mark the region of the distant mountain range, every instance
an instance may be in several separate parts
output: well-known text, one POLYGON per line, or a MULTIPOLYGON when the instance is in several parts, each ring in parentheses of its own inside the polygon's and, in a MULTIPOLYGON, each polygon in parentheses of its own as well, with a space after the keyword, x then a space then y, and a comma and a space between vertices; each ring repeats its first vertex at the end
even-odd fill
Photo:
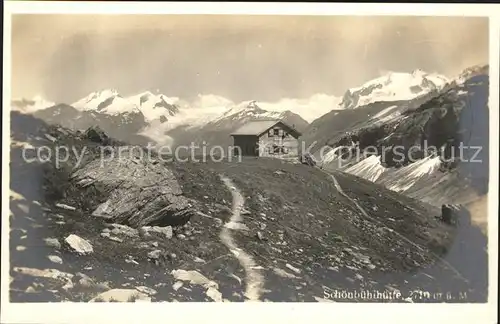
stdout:
POLYGON ((348 89, 342 99, 331 95, 317 94, 305 99, 291 99, 285 98, 275 103, 250 101, 235 103, 224 97, 213 95, 201 95, 193 102, 184 101, 177 98, 147 91, 127 97, 122 95, 115 89, 106 89, 93 92, 71 104, 56 104, 38 97, 31 100, 21 99, 12 101, 12 109, 27 113, 31 113, 50 123, 58 123, 77 129, 84 129, 94 124, 101 126, 105 131, 124 140, 140 143, 153 142, 160 144, 176 144, 203 138, 217 144, 229 141, 223 134, 251 119, 275 118, 284 119, 305 130, 307 124, 333 110, 353 109, 361 105, 382 100, 387 101, 408 100, 441 88, 447 80, 446 77, 417 70, 411 73, 399 73, 391 72, 384 76, 367 82, 359 87, 348 89))

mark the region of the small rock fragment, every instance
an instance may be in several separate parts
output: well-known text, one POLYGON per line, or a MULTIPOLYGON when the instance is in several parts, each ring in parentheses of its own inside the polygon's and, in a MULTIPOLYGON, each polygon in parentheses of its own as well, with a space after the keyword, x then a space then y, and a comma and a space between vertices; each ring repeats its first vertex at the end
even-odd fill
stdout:
POLYGON ((64 204, 59 203, 55 205, 57 206, 57 207, 68 210, 72 210, 73 211, 77 209, 75 207, 64 204))
POLYGON ((183 282, 181 281, 177 281, 177 283, 176 281, 172 287, 175 291, 176 291, 182 287, 183 286, 183 282))
POLYGON ((81 254, 88 254, 93 252, 93 248, 91 244, 86 240, 76 235, 72 234, 65 239, 66 242, 72 249, 81 254))
POLYGON ((62 258, 58 256, 54 255, 49 255, 48 258, 50 261, 58 264, 62 264, 63 262, 62 258))
POLYGON ((301 272, 300 269, 296 268, 291 265, 287 263, 288 264, 285 264, 286 267, 291 270, 298 274, 302 273, 301 272))
POLYGON ((45 238, 44 241, 47 246, 57 248, 55 249, 60 249, 61 247, 61 245, 57 238, 45 238))
POLYGON ((159 259, 161 252, 161 250, 157 250, 159 249, 155 250, 154 250, 148 253, 148 258, 153 259, 159 259))

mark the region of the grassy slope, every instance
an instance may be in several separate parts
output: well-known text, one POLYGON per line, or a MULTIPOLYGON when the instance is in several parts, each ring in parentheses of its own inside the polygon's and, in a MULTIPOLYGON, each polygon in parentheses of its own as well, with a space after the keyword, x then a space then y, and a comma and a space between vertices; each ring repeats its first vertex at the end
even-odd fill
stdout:
MULTIPOLYGON (((358 201, 377 222, 365 218, 351 201, 338 193, 331 180, 320 170, 301 165, 296 165, 272 159, 246 159, 242 162, 175 163, 164 165, 173 169, 187 197, 192 199, 196 209, 212 217, 226 221, 230 215, 231 195, 219 179, 219 174, 227 175, 244 194, 249 215, 244 216, 249 232, 235 234, 237 244, 253 256, 258 264, 264 268, 266 292, 264 298, 277 301, 313 300, 313 296, 323 296, 323 287, 350 289, 368 288, 387 289, 388 285, 402 289, 469 289, 447 269, 437 268, 432 279, 421 274, 421 267, 434 261, 434 255, 415 248, 390 231, 381 229, 380 222, 390 229, 399 232, 424 248, 442 254, 452 244, 453 228, 444 226, 433 219, 436 212, 415 201, 358 178, 338 173, 336 177, 346 193, 358 201), (294 279, 276 275, 276 269, 287 271, 286 263, 301 270, 294 279), (374 268, 367 268, 367 264, 360 260, 367 256, 374 268), (257 239, 257 232, 261 232, 263 240, 257 239)), ((193 232, 186 240, 175 236, 168 241, 156 235, 150 238, 127 238, 121 243, 110 241, 98 235, 106 225, 102 220, 91 217, 89 212, 101 201, 98 196, 84 195, 69 179, 71 165, 57 170, 49 163, 44 166, 28 165, 18 159, 19 151, 13 149, 11 157, 12 188, 26 200, 11 202, 11 257, 12 265, 43 268, 52 267, 70 273, 83 271, 99 282, 108 281, 111 288, 144 285, 158 289, 157 300, 208 300, 199 288, 175 291, 171 288, 174 280, 169 271, 175 269, 198 270, 209 278, 217 281, 225 299, 242 300, 241 291, 245 288, 232 275, 245 279, 245 272, 219 239, 220 224, 209 217, 193 216, 187 228, 175 228, 176 233, 193 232), (45 247, 41 239, 45 237, 57 237, 61 242, 71 233, 82 236, 93 244, 95 252, 88 256, 76 256, 64 246, 57 252, 45 247), (158 265, 147 260, 147 253, 157 248, 163 250, 158 265), (45 257, 50 253, 61 256, 65 262, 61 265, 50 264, 45 257), (75 212, 54 207, 58 201, 79 207, 75 212), (27 246, 27 250, 19 251, 14 248, 21 244, 27 246), (132 257, 138 264, 125 262, 128 256, 132 257), (24 232, 18 229, 27 230, 28 241, 23 239, 24 232), (29 209, 19 208, 21 204, 28 205, 29 209), (203 259, 202 263, 194 261, 196 257, 203 259), (153 247, 152 242, 157 242, 159 247, 153 247)), ((51 296, 32 294, 28 297, 34 300, 86 300, 95 295, 95 291, 74 291, 69 295, 56 286, 51 296)), ((80 146, 88 143, 71 140, 55 132, 51 132, 60 142, 80 146)), ((26 288, 25 278, 11 273, 16 278, 14 285, 18 289, 26 288)), ((13 293, 16 300, 26 300, 26 294, 13 293)), ((28 136, 13 135, 18 140, 30 141, 28 136)), ((43 139, 37 145, 55 145, 43 139)))

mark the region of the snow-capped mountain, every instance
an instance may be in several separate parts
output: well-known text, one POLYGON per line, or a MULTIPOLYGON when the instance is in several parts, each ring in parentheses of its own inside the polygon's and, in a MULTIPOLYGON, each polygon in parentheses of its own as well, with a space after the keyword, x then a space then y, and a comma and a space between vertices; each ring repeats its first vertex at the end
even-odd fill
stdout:
POLYGON ((40 96, 36 96, 32 99, 28 99, 24 98, 16 99, 12 100, 11 106, 13 110, 19 111, 23 113, 32 113, 36 111, 48 108, 55 105, 55 103, 50 101, 46 100, 40 96))
POLYGON ((175 98, 170 98, 162 94, 155 95, 149 91, 144 92, 127 98, 127 100, 135 105, 143 114, 147 122, 152 122, 157 120, 161 123, 166 122, 169 118, 173 116, 179 112, 179 107, 174 104, 177 99, 175 98))
POLYGON ((352 88, 346 91, 343 97, 342 102, 338 105, 343 109, 352 109, 372 103, 380 101, 393 101, 410 100, 426 94, 430 92, 442 89, 446 84, 450 82, 445 76, 434 73, 428 73, 418 69, 410 73, 390 72, 383 76, 376 78, 365 83, 359 87, 352 88))
POLYGON ((324 169, 339 169, 385 186, 390 189, 433 204, 465 202, 488 191, 488 137, 489 119, 488 98, 489 84, 488 67, 478 67, 465 71, 441 89, 406 101, 378 101, 361 107, 328 114, 313 122, 303 137, 307 145, 315 142, 319 144, 312 150, 318 160, 322 160, 324 169), (372 153, 367 156, 362 155, 368 147, 372 153), (431 154, 434 147, 438 151, 437 155, 431 154), (466 149, 461 152, 459 148, 461 143, 466 149), (472 158, 480 163, 469 162, 472 158))
POLYGON ((73 107, 82 111, 94 111, 110 115, 117 115, 127 113, 141 113, 137 105, 131 101, 121 96, 117 90, 113 89, 106 89, 100 91, 94 92, 72 104, 73 107))

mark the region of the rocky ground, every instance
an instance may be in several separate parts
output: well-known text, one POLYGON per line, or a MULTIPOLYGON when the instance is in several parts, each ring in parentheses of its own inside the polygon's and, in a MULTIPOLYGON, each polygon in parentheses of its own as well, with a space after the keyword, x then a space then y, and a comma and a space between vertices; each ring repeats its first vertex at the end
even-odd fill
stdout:
POLYGON ((487 293, 487 262, 485 237, 467 222, 468 215, 464 214, 459 225, 448 225, 435 218, 441 211, 369 182, 340 172, 329 174, 317 168, 271 159, 246 159, 240 162, 164 162, 153 154, 151 159, 140 158, 136 154, 123 154, 121 159, 107 155, 102 165, 99 154, 103 143, 116 148, 123 144, 106 138, 98 132, 74 133, 58 126, 48 126, 33 118, 12 113, 10 246, 11 274, 11 302, 82 301, 242 301, 253 299, 264 301, 327 301, 442 302, 485 302, 487 293), (64 163, 57 165, 54 157, 45 163, 23 159, 23 147, 46 147, 53 148, 63 145, 86 151, 80 164, 74 154, 64 163), (239 195, 243 206, 239 210, 233 200, 239 195), (353 294, 370 291, 371 296, 353 294), (234 222, 237 212, 241 221, 234 222))

